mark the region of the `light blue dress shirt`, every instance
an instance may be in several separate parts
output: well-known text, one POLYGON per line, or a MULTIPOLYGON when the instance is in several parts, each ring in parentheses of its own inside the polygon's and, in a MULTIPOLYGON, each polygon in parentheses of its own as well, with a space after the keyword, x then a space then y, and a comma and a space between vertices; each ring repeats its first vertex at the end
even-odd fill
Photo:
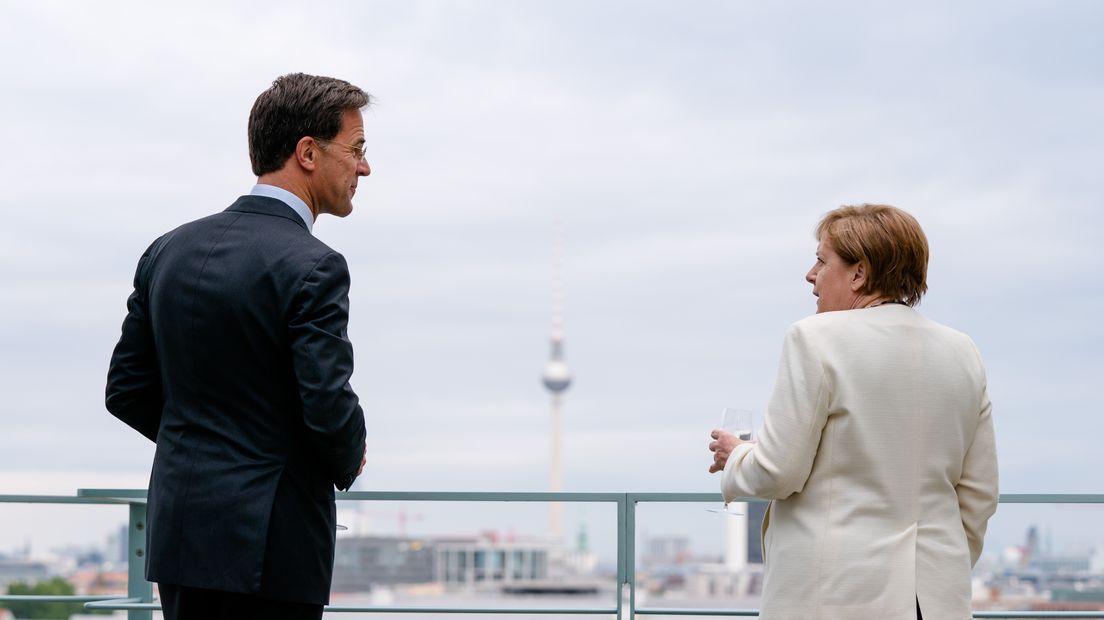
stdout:
POLYGON ((314 218, 310 209, 304 201, 294 194, 282 188, 265 184, 256 184, 251 190, 250 195, 264 196, 280 200, 296 212, 303 221, 308 231, 312 233, 314 218))

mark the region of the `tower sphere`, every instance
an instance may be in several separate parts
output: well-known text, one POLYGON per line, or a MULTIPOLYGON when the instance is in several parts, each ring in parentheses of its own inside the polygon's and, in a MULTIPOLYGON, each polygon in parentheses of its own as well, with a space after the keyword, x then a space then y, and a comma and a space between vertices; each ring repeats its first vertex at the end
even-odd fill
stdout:
POLYGON ((559 393, 564 391, 569 387, 572 378, 566 363, 558 359, 552 359, 547 362, 543 376, 543 382, 546 388, 555 393, 559 393))

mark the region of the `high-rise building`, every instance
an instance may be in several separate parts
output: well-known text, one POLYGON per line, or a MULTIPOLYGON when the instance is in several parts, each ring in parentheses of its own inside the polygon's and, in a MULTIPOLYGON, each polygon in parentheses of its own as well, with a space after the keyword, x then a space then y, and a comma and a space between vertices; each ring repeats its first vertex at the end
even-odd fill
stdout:
POLYGON ((747 561, 751 564, 762 564, 764 560, 761 535, 761 529, 765 514, 769 504, 766 502, 750 502, 746 504, 748 516, 747 523, 747 561))

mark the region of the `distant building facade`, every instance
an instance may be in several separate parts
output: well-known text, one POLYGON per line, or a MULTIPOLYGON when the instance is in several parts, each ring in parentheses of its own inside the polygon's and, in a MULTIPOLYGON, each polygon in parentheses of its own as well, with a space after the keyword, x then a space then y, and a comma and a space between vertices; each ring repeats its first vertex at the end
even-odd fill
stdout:
POLYGON ((748 563, 753 564, 762 564, 764 560, 762 545, 761 528, 769 503, 767 502, 750 502, 746 504, 746 509, 748 514, 747 545, 748 563))
POLYGON ((334 591, 345 592, 369 591, 373 586, 426 583, 434 581, 434 551, 432 542, 419 538, 369 536, 340 538, 335 549, 334 573, 331 587, 334 591))
POLYGON ((654 536, 646 539, 644 544, 645 552, 642 562, 645 567, 682 564, 693 559, 689 537, 685 536, 654 536))
POLYGON ((336 547, 332 590, 339 592, 368 591, 375 587, 386 586, 439 583, 450 589, 497 581, 504 584, 545 580, 549 575, 550 544, 540 541, 501 541, 493 537, 449 538, 368 537, 341 537, 336 547))
POLYGON ((32 583, 49 578, 50 574, 49 568, 45 563, 23 558, 8 558, 0 556, 0 592, 6 592, 9 585, 16 582, 32 583))
POLYGON ((448 587, 467 586, 482 582, 500 582, 507 583, 544 580, 549 576, 549 559, 550 547, 546 544, 527 542, 501 542, 485 539, 441 542, 436 545, 437 579, 448 587))

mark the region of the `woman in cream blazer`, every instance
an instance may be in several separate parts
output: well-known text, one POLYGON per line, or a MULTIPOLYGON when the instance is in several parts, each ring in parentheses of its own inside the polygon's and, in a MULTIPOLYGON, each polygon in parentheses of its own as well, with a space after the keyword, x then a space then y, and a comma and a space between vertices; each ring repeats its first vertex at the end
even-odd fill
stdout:
POLYGON ((775 386, 757 442, 745 442, 723 431, 713 431, 714 472, 722 470, 721 487, 725 501, 744 495, 772 500, 763 524, 764 573, 761 619, 890 620, 898 619, 963 620, 971 617, 971 569, 979 557, 987 522, 995 511, 998 497, 995 442, 984 368, 974 343, 965 335, 920 316, 913 308, 926 290, 927 242, 916 220, 896 207, 864 205, 831 211, 817 227, 817 260, 807 277, 818 300, 818 313, 792 325, 787 332, 775 386))

